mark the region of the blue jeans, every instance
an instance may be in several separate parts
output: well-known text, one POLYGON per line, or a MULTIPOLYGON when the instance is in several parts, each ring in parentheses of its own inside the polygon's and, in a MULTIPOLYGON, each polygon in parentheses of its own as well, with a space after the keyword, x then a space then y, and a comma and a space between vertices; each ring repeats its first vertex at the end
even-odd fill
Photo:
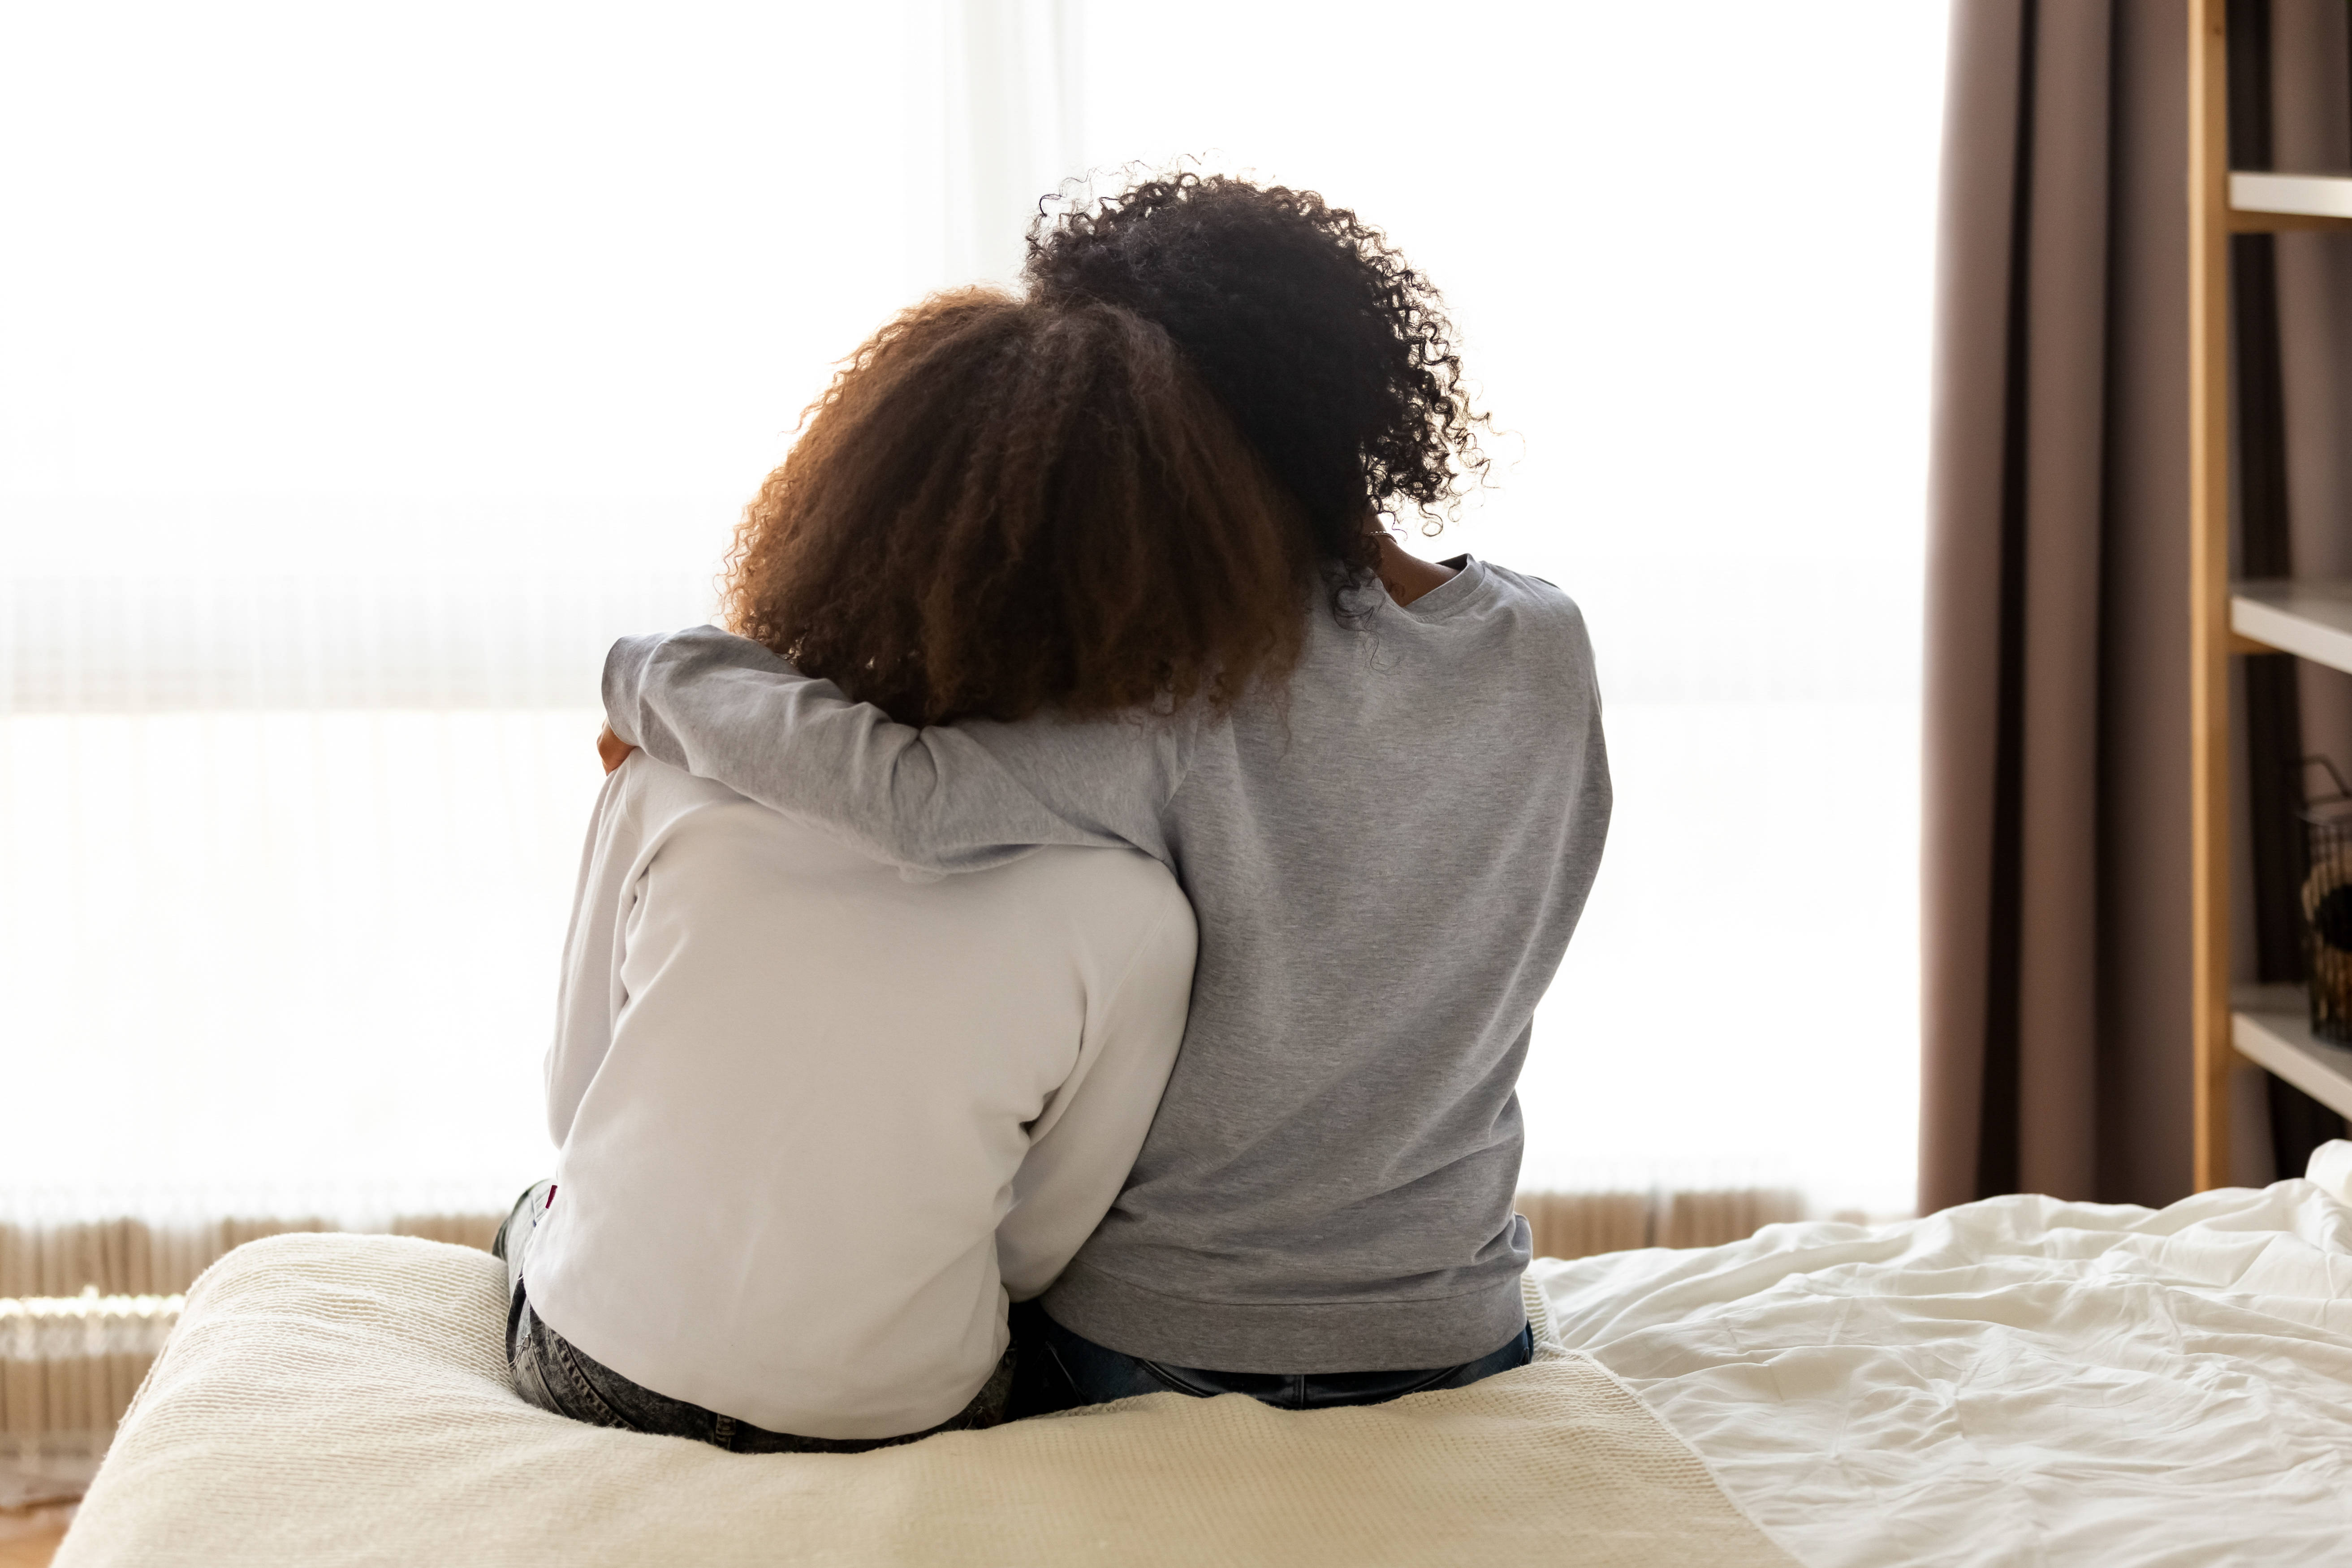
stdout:
POLYGON ((1430 1369, 1341 1373, 1232 1373, 1171 1365, 1129 1355, 1097 1343, 1061 1325, 1034 1301, 1013 1308, 1013 1350, 1018 1365, 1010 1415, 1015 1418, 1152 1393, 1173 1392, 1203 1398, 1229 1393, 1247 1394, 1275 1407, 1297 1410, 1379 1404, 1412 1394, 1464 1387, 1491 1375, 1529 1363, 1533 1351, 1532 1329, 1525 1326, 1507 1343, 1484 1357, 1452 1366, 1430 1369))
POLYGON ((544 1181, 525 1191, 497 1234, 491 1251, 507 1263, 510 1291, 506 1348, 517 1390, 529 1404, 591 1425, 693 1438, 730 1451, 747 1453, 810 1452, 849 1453, 910 1442, 937 1432, 992 1426, 1002 1420, 1013 1382, 1010 1352, 964 1411, 925 1431, 877 1439, 824 1439, 771 1431, 646 1388, 585 1355, 531 1310, 521 1272, 530 1238, 550 1202, 553 1184, 544 1181))

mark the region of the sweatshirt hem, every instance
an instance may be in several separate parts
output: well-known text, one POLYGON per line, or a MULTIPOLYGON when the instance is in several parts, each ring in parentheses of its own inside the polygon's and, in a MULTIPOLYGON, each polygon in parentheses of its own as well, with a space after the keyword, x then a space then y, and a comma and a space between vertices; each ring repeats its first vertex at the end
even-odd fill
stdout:
POLYGON ((1076 1262, 1040 1300, 1046 1312, 1064 1327, 1122 1353, 1175 1366, 1236 1373, 1319 1373, 1430 1369, 1453 1366, 1487 1355, 1510 1340, 1528 1321, 1519 1268, 1465 1292, 1431 1299, 1283 1303, 1225 1303, 1188 1300, 1141 1287, 1076 1262))

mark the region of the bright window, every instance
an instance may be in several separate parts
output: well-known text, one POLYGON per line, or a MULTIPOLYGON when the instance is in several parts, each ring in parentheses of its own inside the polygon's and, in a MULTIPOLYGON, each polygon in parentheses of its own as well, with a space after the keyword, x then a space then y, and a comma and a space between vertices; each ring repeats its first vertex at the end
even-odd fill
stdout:
POLYGON ((1932 197, 1944 21, 1940 5, 1123 5, 921 0, 901 6, 18 6, 0 34, 0 986, 9 997, 0 1191, 87 1208, 167 1195, 362 1211, 499 1205, 547 1162, 537 1079, 593 768, 594 671, 611 636, 701 619, 728 527, 838 355, 918 292, 1014 254, 978 189, 1185 153, 1318 189, 1379 223, 1448 291, 1509 461, 1441 541, 1557 580, 1584 604, 1601 660, 1619 805, 1606 868, 1538 1030, 1527 1083, 1530 1184, 1791 1180, 1826 1206, 1908 1207, 1915 1097, 1917 652, 1932 197))

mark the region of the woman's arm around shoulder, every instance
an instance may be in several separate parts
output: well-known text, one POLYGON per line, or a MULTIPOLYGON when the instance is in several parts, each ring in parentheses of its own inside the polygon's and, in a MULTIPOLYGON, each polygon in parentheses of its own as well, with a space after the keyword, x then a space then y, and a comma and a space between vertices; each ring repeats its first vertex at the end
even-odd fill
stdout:
POLYGON ((607 721, 616 740, 830 832, 885 862, 924 872, 963 871, 1003 863, 1045 845, 1131 847, 1167 861, 1160 814, 1181 779, 1191 744, 1192 720, 1108 720, 1075 722, 1043 717, 1008 725, 980 721, 919 728, 896 722, 873 704, 852 701, 831 681, 807 677, 759 644, 706 626, 659 636, 623 638, 610 650, 603 677, 607 721))

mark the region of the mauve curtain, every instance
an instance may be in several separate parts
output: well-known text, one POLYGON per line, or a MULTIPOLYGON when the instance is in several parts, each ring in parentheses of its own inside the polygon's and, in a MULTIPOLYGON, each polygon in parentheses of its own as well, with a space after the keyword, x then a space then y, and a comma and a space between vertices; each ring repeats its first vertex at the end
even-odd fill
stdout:
MULTIPOLYGON (((1943 180, 1927 622, 1921 1210, 2012 1190, 2160 1205, 2189 1190, 2186 16, 2182 0, 1955 0, 1943 180)), ((2342 237, 2300 234, 2276 241, 2276 321, 2241 352, 2241 513, 2256 520, 2244 542, 2313 575, 2352 571, 2340 440, 2352 400, 2352 255, 2342 237)), ((2271 158, 2282 169, 2352 167, 2343 0, 2281 0, 2232 28, 2263 47, 2231 73, 2243 94, 2250 64, 2269 67, 2271 158)), ((2352 683, 2328 671, 2272 671, 2270 726, 2253 767, 2241 752, 2238 796, 2294 763, 2276 753, 2302 742, 2352 763, 2352 683)), ((2292 889, 2250 864, 2242 805, 2237 951, 2247 979, 2258 975, 2254 908, 2292 889)), ((2235 1129, 2239 1180, 2268 1180, 2273 1165, 2256 1078, 2249 1072, 2235 1129)), ((2314 1125, 2293 1098, 2273 1108, 2287 1155, 2314 1125)), ((2270 247, 2241 245, 2232 265, 2267 288, 2270 247)))
POLYGON ((2189 1186, 2185 28, 2179 1, 1955 0, 1942 196, 1930 494, 1923 827, 1923 1036, 1920 1202, 1923 1213, 2002 1190, 2159 1201, 2189 1186))

